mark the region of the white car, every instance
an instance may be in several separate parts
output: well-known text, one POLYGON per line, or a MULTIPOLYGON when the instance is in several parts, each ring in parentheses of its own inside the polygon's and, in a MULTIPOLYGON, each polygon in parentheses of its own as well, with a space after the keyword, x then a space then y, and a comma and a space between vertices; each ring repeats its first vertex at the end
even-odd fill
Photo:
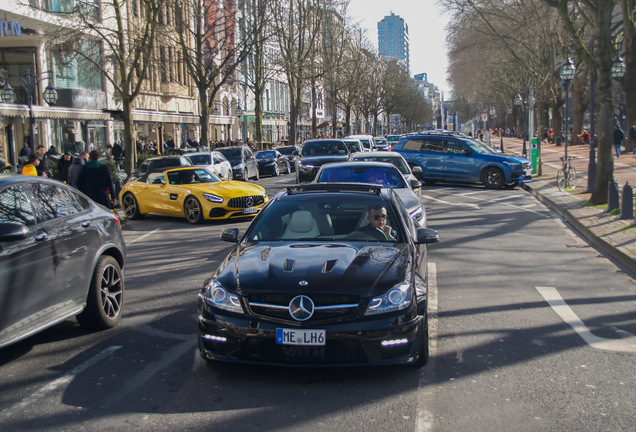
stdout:
POLYGON ((345 138, 345 139, 354 138, 359 140, 362 144, 365 152, 371 151, 375 151, 376 150, 376 146, 374 138, 372 135, 350 135, 346 137, 345 138))
POLYGON ((189 153, 188 156, 192 162, 193 165, 198 166, 204 166, 218 175, 223 180, 233 180, 232 165, 223 154, 217 151, 209 151, 207 152, 203 152, 189 153))

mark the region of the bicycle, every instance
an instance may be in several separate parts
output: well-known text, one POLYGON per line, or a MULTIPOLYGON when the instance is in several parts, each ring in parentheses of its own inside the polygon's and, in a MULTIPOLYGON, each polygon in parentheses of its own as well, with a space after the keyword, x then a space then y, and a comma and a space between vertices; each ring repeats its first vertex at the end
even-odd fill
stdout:
POLYGON ((576 158, 568 155, 567 159, 561 156, 562 165, 560 169, 558 170, 556 180, 557 178, 557 186, 560 191, 562 191, 567 188, 570 189, 575 189, 577 181, 577 174, 575 169, 571 164, 570 160, 576 158))

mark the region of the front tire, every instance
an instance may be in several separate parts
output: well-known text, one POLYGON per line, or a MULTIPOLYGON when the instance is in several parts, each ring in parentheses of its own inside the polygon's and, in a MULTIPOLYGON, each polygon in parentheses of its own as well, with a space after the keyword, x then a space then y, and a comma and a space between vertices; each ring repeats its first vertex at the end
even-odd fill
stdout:
POLYGON ((291 172, 291 167, 289 162, 287 162, 286 166, 286 170, 285 174, 290 174, 291 172))
POLYGON ((483 175, 482 180, 485 187, 489 189, 498 189, 502 188, 505 180, 503 172, 499 169, 494 167, 486 170, 483 175))
POLYGON ((273 175, 271 176, 279 176, 280 172, 277 162, 274 166, 274 167, 273 175))
POLYGON ((424 326, 419 355, 418 359, 412 365, 417 368, 425 366, 429 360, 429 351, 428 328, 428 314, 425 318, 424 326))
POLYGON ((194 196, 190 196, 185 199, 184 205, 184 209, 185 217, 188 222, 192 224, 198 224, 202 222, 203 218, 202 208, 200 202, 194 196))
POLYGON ((260 179, 260 173, 258 168, 256 168, 256 173, 254 177, 254 180, 257 181, 260 179))
POLYGON ((132 193, 126 193, 123 197, 123 201, 121 204, 125 215, 127 219, 133 220, 137 220, 142 219, 144 215, 140 213, 139 208, 138 202, 132 193))
POLYGON ((111 328, 117 325, 121 319, 124 296, 124 284, 122 271, 117 261, 111 256, 104 255, 99 258, 92 277, 86 301, 86 307, 76 318, 83 327, 100 330, 111 328))
POLYGON ((506 189, 513 189, 519 185, 519 182, 512 182, 510 183, 505 183, 503 187, 506 189))

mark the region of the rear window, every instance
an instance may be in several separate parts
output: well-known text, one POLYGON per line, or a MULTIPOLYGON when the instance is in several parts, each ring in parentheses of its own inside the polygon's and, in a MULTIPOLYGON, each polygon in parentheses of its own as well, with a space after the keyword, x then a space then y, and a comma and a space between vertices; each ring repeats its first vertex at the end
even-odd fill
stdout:
POLYGON ((402 157, 388 156, 357 156, 352 159, 355 161, 382 162, 389 163, 395 166, 402 174, 407 175, 411 173, 409 168, 402 157))
POLYGON ((242 157, 241 154, 241 148, 239 147, 234 147, 236 148, 231 148, 219 149, 217 150, 221 153, 228 159, 237 159, 242 157))
POLYGON ((274 151, 265 151, 263 152, 259 152, 254 156, 258 159, 276 158, 276 155, 274 151))
POLYGON ((296 149, 295 147, 279 147, 275 149, 278 150, 281 154, 286 155, 292 155, 293 153, 296 149))
POLYGON ((193 165, 209 165, 211 164, 210 159, 210 155, 208 154, 204 154, 206 155, 193 155, 189 156, 190 160, 192 161, 193 165))
POLYGON ((378 184, 388 188, 403 188, 405 185, 400 175, 395 168, 387 167, 371 167, 367 166, 353 167, 340 167, 336 166, 324 169, 321 174, 317 182, 345 182, 378 184))

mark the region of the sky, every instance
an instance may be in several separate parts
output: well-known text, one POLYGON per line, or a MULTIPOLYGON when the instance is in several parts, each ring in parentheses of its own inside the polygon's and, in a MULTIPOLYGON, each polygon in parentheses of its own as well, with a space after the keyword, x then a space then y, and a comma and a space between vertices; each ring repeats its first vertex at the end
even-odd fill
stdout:
POLYGON ((436 5, 436 0, 350 0, 350 11, 355 20, 359 20, 362 28, 367 30, 369 38, 376 48, 378 39, 377 23, 392 12, 405 20, 409 29, 410 51, 410 70, 411 76, 421 73, 427 73, 428 81, 436 85, 446 93, 451 89, 446 80, 447 72, 446 27, 449 16, 440 14, 441 9, 436 5))

